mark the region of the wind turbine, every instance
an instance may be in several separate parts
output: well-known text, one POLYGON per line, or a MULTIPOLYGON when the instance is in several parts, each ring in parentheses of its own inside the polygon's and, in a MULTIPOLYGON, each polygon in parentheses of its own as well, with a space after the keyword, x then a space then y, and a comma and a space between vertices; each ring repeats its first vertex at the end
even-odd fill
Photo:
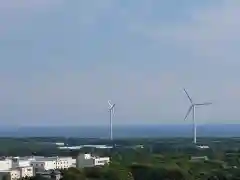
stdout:
POLYGON ((110 140, 113 140, 113 134, 112 125, 112 121, 114 113, 115 104, 112 104, 110 100, 108 100, 109 107, 110 119, 110 140))
POLYGON ((195 108, 198 106, 204 106, 213 104, 209 102, 201 103, 194 103, 192 99, 189 95, 187 91, 186 90, 185 88, 184 91, 188 98, 191 104, 188 110, 184 119, 185 121, 192 110, 193 129, 193 143, 196 144, 197 142, 196 137, 197 139, 197 128, 195 118, 195 108))

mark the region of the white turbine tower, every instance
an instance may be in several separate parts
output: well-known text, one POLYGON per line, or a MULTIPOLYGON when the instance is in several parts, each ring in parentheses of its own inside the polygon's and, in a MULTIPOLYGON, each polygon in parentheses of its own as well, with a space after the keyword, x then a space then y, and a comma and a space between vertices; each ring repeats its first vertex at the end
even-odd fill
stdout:
POLYGON ((112 101, 108 100, 109 107, 110 119, 110 140, 113 140, 113 136, 112 121, 114 113, 115 104, 111 104, 111 102, 112 101))
POLYGON ((193 143, 196 144, 197 142, 197 133, 196 135, 197 131, 197 127, 195 119, 195 107, 198 106, 204 106, 212 104, 213 103, 208 102, 202 103, 194 103, 192 99, 189 95, 187 91, 186 90, 185 88, 184 91, 186 94, 191 104, 184 119, 185 121, 186 119, 192 110, 193 129, 193 143))

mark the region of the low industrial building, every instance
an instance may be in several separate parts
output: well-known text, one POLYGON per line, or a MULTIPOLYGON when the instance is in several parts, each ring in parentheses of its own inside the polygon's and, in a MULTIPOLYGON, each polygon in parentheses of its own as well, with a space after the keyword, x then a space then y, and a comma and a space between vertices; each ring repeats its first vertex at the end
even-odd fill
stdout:
POLYGON ((109 149, 113 148, 113 146, 103 145, 80 145, 78 146, 61 146, 57 148, 62 149, 67 149, 76 150, 84 148, 89 148, 104 149, 109 149))
POLYGON ((64 146, 66 144, 63 142, 56 142, 55 144, 58 146, 64 146))
MULTIPOLYGON (((6 170, 10 168, 8 167, 14 167, 33 166, 35 170, 36 171, 40 171, 58 169, 66 169, 70 167, 74 167, 74 166, 76 163, 76 159, 74 159, 71 157, 57 157, 59 156, 53 157, 36 156, 32 156, 28 157, 15 157, 11 159, 9 164, 8 166, 6 162, 2 164, 4 164, 6 165, 2 167, 3 171, 4 169, 6 170)), ((0 163, 0 169, 1 171, 1 162, 0 163)))
POLYGON ((74 166, 72 165, 76 163, 76 160, 71 157, 39 157, 32 160, 30 165, 34 167, 37 170, 35 171, 47 170, 62 169, 66 169, 74 166))
POLYGON ((190 160, 190 161, 194 162, 203 161, 207 161, 208 159, 208 157, 206 156, 192 156, 190 160))
POLYGON ((103 157, 93 156, 90 154, 79 154, 76 161, 76 167, 79 168, 91 167, 98 166, 102 166, 109 163, 110 162, 110 158, 108 157, 103 157))
POLYGON ((35 175, 34 172, 33 167, 29 166, 28 167, 24 167, 12 168, 8 170, 1 170, 0 173, 0 180, 3 180, 5 178, 11 180, 16 180, 20 178, 31 177, 35 175))
MULTIPOLYGON (((66 169, 72 167, 76 167, 76 159, 74 159, 71 157, 51 157, 35 156, 31 156, 29 157, 4 157, 0 159, 0 171, 5 173, 7 172, 9 173, 15 170, 16 169, 22 168, 21 173, 25 174, 24 173, 24 168, 32 167, 34 172, 42 172, 48 170, 62 169, 66 169)), ((14 175, 10 175, 13 176, 14 178, 14 175)), ((27 170, 26 173, 28 172, 27 170)))
POLYGON ((41 171, 56 169, 56 161, 49 159, 41 159, 43 160, 32 161, 30 165, 34 168, 36 172, 41 171))

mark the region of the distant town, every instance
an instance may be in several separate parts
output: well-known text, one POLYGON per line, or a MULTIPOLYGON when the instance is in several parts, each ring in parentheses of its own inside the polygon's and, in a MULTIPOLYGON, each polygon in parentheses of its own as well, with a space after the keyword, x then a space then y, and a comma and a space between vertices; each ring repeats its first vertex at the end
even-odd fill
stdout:
POLYGON ((107 157, 101 157, 93 156, 90 154, 79 154, 76 159, 75 159, 71 157, 57 157, 59 156, 53 157, 34 156, 20 157, 2 157, 0 160, 0 179, 3 179, 4 176, 9 178, 10 180, 14 180, 22 178, 31 177, 38 175, 42 176, 43 177, 47 177, 52 176, 53 172, 56 179, 60 179, 61 177, 60 171, 55 171, 58 170, 67 169, 72 167, 76 168, 82 168, 98 166, 102 166, 109 163, 111 158, 107 157))

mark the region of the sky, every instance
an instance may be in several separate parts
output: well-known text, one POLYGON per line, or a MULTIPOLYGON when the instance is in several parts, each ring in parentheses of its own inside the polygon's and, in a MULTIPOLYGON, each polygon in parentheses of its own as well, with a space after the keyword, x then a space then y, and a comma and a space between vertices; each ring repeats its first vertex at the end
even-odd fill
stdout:
POLYGON ((240 22, 238 18, 240 14, 240 0, 203 0, 199 1, 183 0, 140 0, 136 1, 122 0, 70 0, 0 0, 0 115, 1 125, 21 126, 36 125, 40 126, 93 125, 105 125, 109 124, 108 103, 109 99, 116 104, 114 124, 182 124, 191 123, 191 119, 183 120, 189 105, 189 101, 182 90, 186 88, 196 104, 207 101, 213 102, 212 106, 197 108, 196 113, 196 120, 201 124, 214 123, 240 123, 239 103, 240 99, 240 53, 240 22))

